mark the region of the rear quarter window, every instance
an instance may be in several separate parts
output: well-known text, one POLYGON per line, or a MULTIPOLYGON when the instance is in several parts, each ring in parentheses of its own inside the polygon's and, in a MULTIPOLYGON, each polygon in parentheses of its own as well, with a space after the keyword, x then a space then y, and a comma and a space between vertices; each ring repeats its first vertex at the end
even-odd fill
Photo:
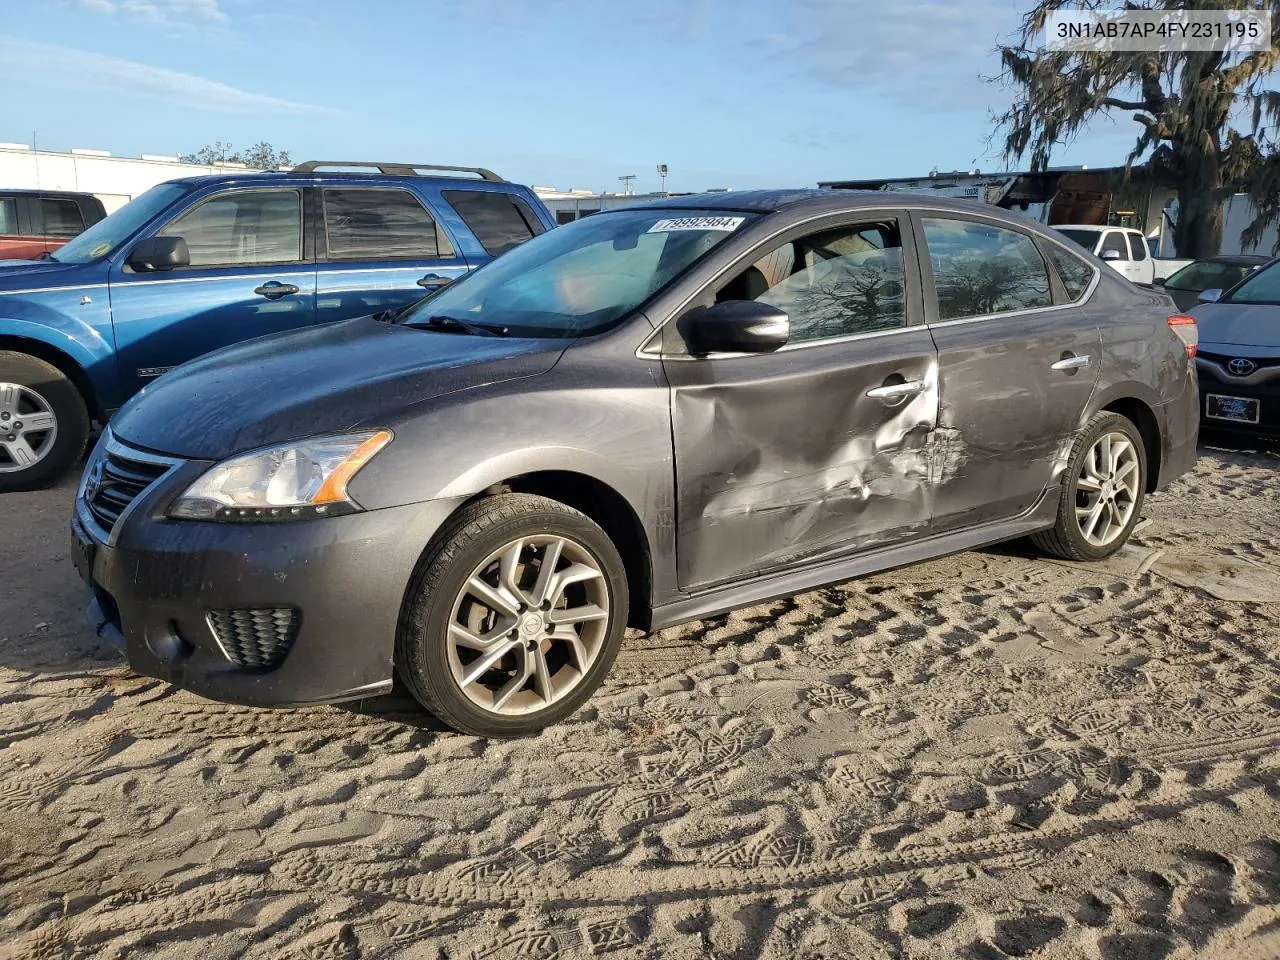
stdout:
POLYGON ((42 233, 47 236, 62 237, 73 237, 83 232, 86 226, 83 215, 77 202, 73 200, 48 198, 39 198, 40 221, 43 225, 42 233))
POLYGON ((1068 296, 1073 301, 1077 301, 1085 294, 1094 275, 1094 268, 1082 259, 1058 245, 1050 242, 1043 244, 1047 256, 1060 278, 1068 296))
POLYGON ((527 202, 513 194, 491 191, 457 191, 442 191, 443 198, 451 205, 478 240, 488 254, 498 256, 534 236, 544 232, 545 228, 527 202))

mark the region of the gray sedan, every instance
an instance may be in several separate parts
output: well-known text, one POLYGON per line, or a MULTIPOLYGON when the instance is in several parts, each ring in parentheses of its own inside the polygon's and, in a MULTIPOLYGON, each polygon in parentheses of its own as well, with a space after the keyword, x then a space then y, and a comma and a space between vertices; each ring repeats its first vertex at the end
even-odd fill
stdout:
POLYGON ((1166 296, 1134 286, 1079 248, 1028 219, 960 201, 841 191, 768 191, 683 197, 599 214, 545 233, 405 310, 251 341, 199 359, 161 377, 121 409, 89 460, 76 500, 72 545, 100 634, 122 646, 133 669, 213 698, 270 706, 359 698, 389 690, 395 674, 429 710, 459 729, 491 737, 527 733, 570 715, 604 679, 630 625, 651 630, 931 557, 1026 535, 1051 555, 1097 561, 1121 549, 1139 520, 1144 499, 1193 465, 1198 425, 1193 321, 1170 314, 1166 296))

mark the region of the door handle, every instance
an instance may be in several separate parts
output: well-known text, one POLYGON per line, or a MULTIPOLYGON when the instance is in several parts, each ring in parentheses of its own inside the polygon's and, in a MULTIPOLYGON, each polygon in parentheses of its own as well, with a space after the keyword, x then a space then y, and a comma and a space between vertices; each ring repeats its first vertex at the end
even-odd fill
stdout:
POLYGON ((298 293, 300 288, 296 285, 274 281, 270 281, 254 289, 254 293, 273 300, 284 296, 298 293))
POLYGON ((453 282, 453 278, 441 276, 436 274, 429 274, 416 281, 416 284, 425 288, 436 288, 445 286, 453 282))
POLYGON ((925 390, 927 384, 922 380, 915 380, 885 385, 868 390, 866 394, 867 398, 882 400, 893 400, 902 399, 918 395, 925 390))
POLYGON ((1051 364, 1051 369, 1057 371, 1069 371, 1089 366, 1091 361, 1090 355, 1081 355, 1079 356, 1065 356, 1061 359, 1051 364))

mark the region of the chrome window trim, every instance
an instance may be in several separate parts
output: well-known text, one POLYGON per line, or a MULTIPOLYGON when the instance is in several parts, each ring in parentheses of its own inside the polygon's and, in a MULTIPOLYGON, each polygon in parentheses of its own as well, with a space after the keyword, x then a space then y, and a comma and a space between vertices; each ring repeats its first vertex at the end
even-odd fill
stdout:
POLYGON ((677 355, 663 356, 659 353, 649 353, 641 354, 642 358, 670 361, 701 361, 711 359, 731 359, 792 352, 819 346, 825 346, 896 335, 908 332, 918 332, 929 329, 926 324, 916 324, 878 331, 869 331, 826 338, 789 343, 777 349, 764 354, 757 352, 718 352, 699 355, 677 355))
MULTIPOLYGON (((326 276, 348 273, 390 273, 416 269, 470 271, 471 267, 461 262, 454 262, 448 258, 441 258, 442 262, 438 265, 420 260, 416 261, 409 261, 400 266, 386 267, 371 267, 367 268, 344 266, 333 269, 321 271, 319 275, 326 276)), ((329 261, 329 263, 349 263, 352 261, 329 261)))
POLYGON ((158 484, 167 479, 183 464, 183 460, 151 453, 134 448, 117 440, 107 427, 86 465, 77 488, 75 507, 77 517, 96 541, 109 547, 115 547, 122 528, 139 504, 158 484), (120 514, 109 534, 98 523, 89 509, 84 496, 86 484, 89 474, 100 458, 110 451, 117 453, 121 458, 155 466, 162 466, 167 468, 141 491, 120 514))
MULTIPOLYGON (((162 284, 208 282, 216 281, 257 280, 263 279, 263 274, 242 274, 194 277, 190 276, 169 277, 160 279, 131 279, 132 275, 123 276, 117 283, 127 283, 131 285, 155 285, 162 284)), ((284 269, 270 271, 274 274, 287 277, 300 276, 315 276, 314 264, 290 262, 282 265, 284 269)), ((192 269, 226 269, 222 267, 212 266, 192 269)), ((265 264, 259 269, 268 270, 274 265, 265 264)))
POLYGON ((110 285, 106 283, 91 283, 64 286, 58 285, 16 290, 6 290, 0 291, 0 296, 8 296, 51 292, 58 291, 71 291, 91 289, 106 289, 110 285))

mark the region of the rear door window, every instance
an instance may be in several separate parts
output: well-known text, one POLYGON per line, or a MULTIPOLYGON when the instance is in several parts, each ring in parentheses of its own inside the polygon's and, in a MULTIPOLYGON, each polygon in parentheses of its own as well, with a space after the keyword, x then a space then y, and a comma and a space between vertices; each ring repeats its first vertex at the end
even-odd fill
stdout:
POLYGON ((86 225, 78 203, 73 200, 48 198, 43 197, 38 199, 38 222, 44 225, 38 230, 42 235, 57 237, 73 237, 84 231, 86 225))
POLYGON ((932 267, 939 321, 997 314, 1051 306, 1052 300, 1047 266, 1030 236, 984 222, 924 217, 922 221, 932 267))
POLYGON ((1142 261, 1147 259, 1147 254, 1145 238, 1140 233, 1128 233, 1133 261, 1142 261))
POLYGON ((302 260, 302 211, 301 192, 295 189, 266 189, 262 190, 240 190, 217 195, 201 203, 162 229, 158 235, 183 237, 188 247, 192 266, 250 265, 295 262, 302 260))
POLYGON ((488 191, 444 191, 443 195, 490 255, 496 256, 545 231, 542 223, 523 199, 507 193, 488 191))
POLYGON ((432 259, 454 256, 454 251, 431 215, 410 191, 402 189, 357 189, 323 189, 324 221, 327 251, 330 259, 340 260, 393 259, 432 259))
POLYGON ((1130 253, 1123 234, 1119 231, 1108 231, 1098 252, 1100 257, 1108 251, 1113 251, 1119 254, 1119 259, 1125 261, 1130 260, 1130 253))
POLYGON ((11 197, 2 197, 0 201, 0 234, 15 235, 19 234, 17 203, 16 199, 11 197))

